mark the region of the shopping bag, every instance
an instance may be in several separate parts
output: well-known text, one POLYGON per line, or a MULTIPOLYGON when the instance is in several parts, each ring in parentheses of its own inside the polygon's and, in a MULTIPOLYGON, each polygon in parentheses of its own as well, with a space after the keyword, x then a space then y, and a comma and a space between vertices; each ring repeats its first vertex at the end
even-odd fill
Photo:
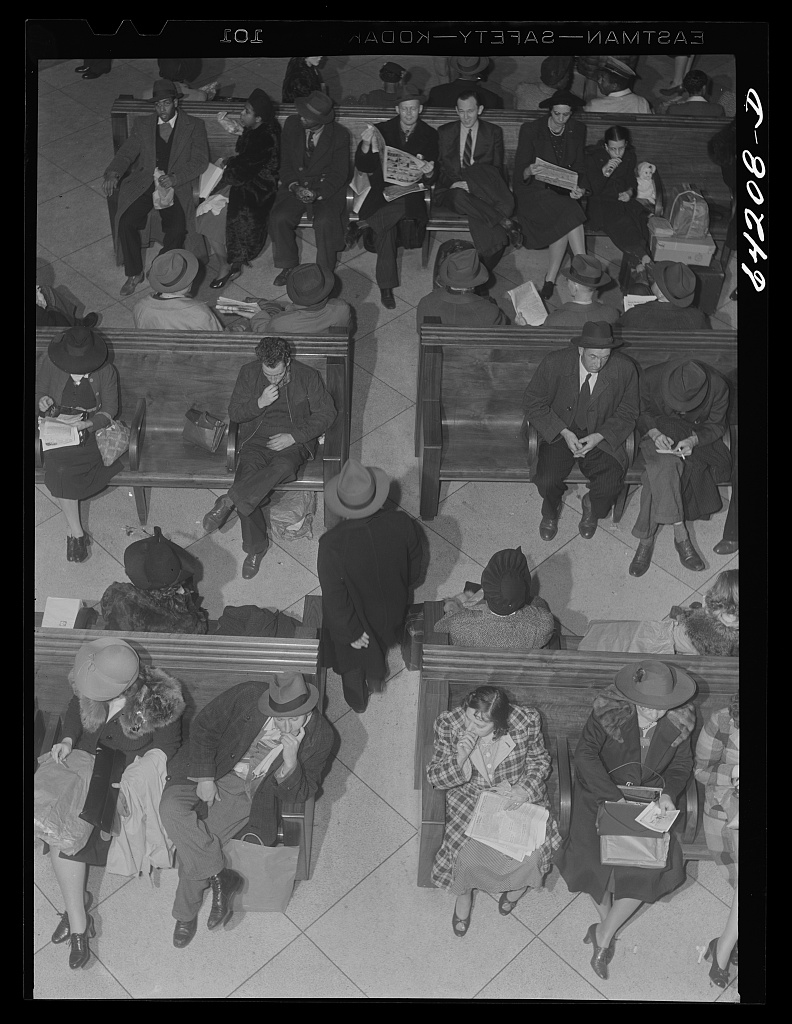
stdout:
POLYGON ((709 233, 709 209, 706 201, 698 192, 688 189, 678 192, 674 198, 668 216, 675 238, 703 238, 709 233))
POLYGON ((104 465, 109 466, 128 450, 131 433, 131 428, 119 420, 111 420, 107 427, 100 428, 95 431, 95 437, 104 465))
POLYGON ((34 836, 69 855, 76 853, 84 846, 91 829, 91 825, 78 818, 87 793, 93 769, 94 757, 86 751, 72 750, 61 763, 55 761, 49 752, 38 758, 38 766, 34 778, 34 836))
POLYGON ((256 912, 285 912, 292 894, 300 848, 283 846, 269 847, 262 845, 259 837, 253 833, 246 833, 239 839, 232 839, 223 845, 227 865, 237 871, 244 879, 243 889, 236 895, 234 903, 235 909, 256 912))
POLYGON ((281 539, 292 540, 303 538, 312 538, 312 522, 317 507, 315 491, 282 491, 274 498, 268 508, 270 525, 275 534, 281 539))
POLYGON ((226 429, 227 424, 208 413, 192 407, 185 414, 185 421, 183 429, 183 439, 188 443, 213 453, 217 451, 226 429))

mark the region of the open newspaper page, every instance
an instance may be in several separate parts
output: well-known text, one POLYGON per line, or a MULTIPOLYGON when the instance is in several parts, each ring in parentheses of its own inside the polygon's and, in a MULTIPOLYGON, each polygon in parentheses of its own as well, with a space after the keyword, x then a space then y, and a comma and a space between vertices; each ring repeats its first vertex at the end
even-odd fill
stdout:
POLYGON ((42 446, 45 451, 63 447, 76 446, 80 443, 79 429, 71 424, 64 422, 57 417, 39 418, 39 436, 42 446))
POLYGON ((517 860, 522 860, 533 852, 545 841, 548 809, 528 802, 514 810, 506 811, 503 805, 511 798, 509 793, 490 790, 481 793, 471 820, 464 834, 503 852, 517 860))
POLYGON ((507 292, 518 315, 517 322, 530 326, 539 326, 544 323, 548 315, 547 311, 540 296, 533 282, 529 280, 523 284, 507 292), (523 317, 521 321, 518 316, 523 317))
POLYGON ((552 163, 545 161, 538 156, 534 162, 538 165, 535 175, 537 179, 546 183, 570 190, 576 187, 578 182, 578 173, 568 169, 552 163))
POLYGON ((401 186, 417 185, 423 175, 423 161, 411 154, 396 148, 385 145, 384 150, 380 151, 382 161, 384 181, 389 184, 401 186))

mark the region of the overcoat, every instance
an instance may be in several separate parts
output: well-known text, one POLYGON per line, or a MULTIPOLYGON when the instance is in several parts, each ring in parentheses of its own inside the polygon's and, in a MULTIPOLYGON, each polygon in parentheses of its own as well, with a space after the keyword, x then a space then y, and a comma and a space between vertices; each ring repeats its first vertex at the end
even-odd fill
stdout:
POLYGON ((369 517, 343 520, 320 537, 317 564, 323 602, 323 652, 335 671, 341 673, 364 667, 368 681, 384 680, 386 673, 386 653, 389 646, 397 641, 409 603, 409 590, 417 580, 421 569, 422 549, 418 531, 412 518, 402 511, 381 509, 369 517), (369 646, 358 650, 349 646, 366 631, 370 639, 369 646))
POLYGON ((623 796, 617 784, 661 784, 649 769, 659 772, 664 780, 661 788, 676 804, 687 783, 693 767, 691 736, 695 723, 695 712, 692 703, 668 711, 655 727, 644 761, 641 766, 640 733, 635 705, 625 700, 613 684, 598 694, 592 711, 584 727, 574 755, 575 778, 570 831, 555 859, 570 891, 585 891, 599 904, 607 891, 610 874, 614 872, 614 899, 631 898, 650 903, 677 888, 685 879, 681 848, 672 827, 667 863, 661 870, 601 865, 596 819, 598 807, 604 801, 619 801, 623 796))
MULTIPOLYGON (((438 152, 438 132, 419 118, 407 141, 402 140, 399 117, 397 116, 376 125, 387 145, 404 151, 416 156, 420 153, 423 160, 433 162, 435 166, 431 175, 421 177, 421 181, 427 189, 435 182, 439 173, 438 152)), ((371 188, 360 209, 359 214, 361 221, 387 204, 382 188, 387 187, 383 177, 381 155, 370 149, 368 153, 363 152, 359 143, 355 156, 355 168, 368 174, 371 188)), ((424 193, 416 192, 404 197, 405 217, 423 222, 428 219, 427 206, 424 193)))
POLYGON ((287 192, 290 184, 297 182, 301 185, 318 193, 316 202, 344 209, 346 200, 345 186, 351 178, 350 158, 350 138, 347 129, 334 120, 325 124, 318 138, 313 154, 307 158, 305 147, 305 130, 298 115, 290 115, 284 122, 281 141, 280 182, 280 192, 287 192))
POLYGON ((601 171, 610 158, 602 142, 586 149, 585 163, 588 181, 592 194, 588 199, 587 212, 589 229, 593 231, 604 230, 619 249, 637 256, 648 255, 650 238, 648 227, 648 213, 633 195, 626 203, 618 199, 620 193, 637 189, 636 167, 637 159, 634 150, 626 147, 623 159, 608 178, 601 171))
MULTIPOLYGON (((626 470, 628 464, 624 443, 635 427, 639 409, 638 402, 639 388, 637 368, 630 358, 614 350, 604 367, 599 372, 587 411, 586 424, 589 433, 598 432, 605 438, 597 447, 611 456, 626 470)), ((523 438, 527 436, 527 423, 533 424, 543 439, 549 443, 556 439, 562 429, 572 427, 580 388, 578 349, 573 338, 569 347, 549 354, 543 358, 524 393, 523 404, 525 417, 522 430, 523 438)))
MULTIPOLYGON (((187 228, 185 246, 201 259, 206 257, 205 240, 195 229, 195 205, 193 199, 193 187, 209 163, 209 151, 205 127, 201 120, 178 110, 169 149, 168 175, 174 180, 175 193, 184 212, 187 228)), ((104 172, 115 172, 124 177, 120 184, 114 229, 116 241, 116 258, 119 265, 124 262, 117 231, 119 219, 132 203, 147 191, 152 184, 156 163, 156 137, 158 116, 153 114, 135 119, 128 136, 104 172)), ((141 231, 141 243, 144 248, 149 245, 149 227, 141 231)))
MULTIPOLYGON (((455 859, 466 839, 465 833, 481 792, 503 782, 522 787, 528 793, 528 801, 549 808, 549 802, 545 782, 551 771, 551 757, 543 744, 540 713, 532 707, 513 706, 508 719, 507 745, 510 749, 494 769, 491 785, 475 765, 475 753, 467 763, 471 769, 458 767, 455 748, 465 729, 465 710, 461 707, 440 714, 434 724, 435 744, 434 755, 426 770, 427 780, 435 787, 446 790, 446 820, 444 838, 433 865, 432 880, 440 888, 451 887, 455 859)), ((547 821, 545 842, 541 848, 540 872, 544 874, 550 869, 553 851, 562 843, 552 813, 547 821)))

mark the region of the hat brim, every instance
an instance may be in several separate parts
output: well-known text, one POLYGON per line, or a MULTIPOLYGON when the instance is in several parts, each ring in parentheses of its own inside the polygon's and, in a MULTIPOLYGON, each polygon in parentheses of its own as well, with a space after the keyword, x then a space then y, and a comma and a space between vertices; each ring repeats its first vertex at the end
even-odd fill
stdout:
POLYGON ((329 123, 334 117, 335 112, 333 106, 324 114, 320 114, 309 108, 305 97, 299 97, 294 100, 294 105, 299 115, 307 119, 323 124, 329 123))
POLYGON ((375 476, 375 493, 370 503, 362 509, 350 509, 339 500, 337 491, 340 474, 337 475, 325 485, 324 494, 325 507, 330 509, 334 513, 346 519, 364 518, 372 514, 383 506, 388 496, 391 481, 389 476, 382 470, 377 467, 369 467, 375 476))
POLYGON ((298 305, 307 306, 314 305, 319 302, 328 297, 332 291, 336 280, 331 276, 329 280, 325 280, 324 284, 313 292, 306 294, 301 297, 297 296, 294 292, 294 287, 290 288, 293 275, 290 275, 287 285, 287 294, 291 301, 298 305))
POLYGON ((63 336, 50 342, 48 349, 48 356, 51 362, 60 369, 70 374, 82 374, 89 373, 97 369, 105 363, 108 352, 106 344, 101 336, 94 334, 95 343, 84 356, 74 356, 67 351, 63 336))
POLYGON ((311 711, 318 704, 319 694, 317 687, 306 681, 306 685, 308 689, 308 699, 299 708, 286 712, 274 707, 270 702, 270 688, 260 697, 258 703, 258 708, 262 713, 271 717, 282 718, 286 718, 299 717, 311 711))
POLYGON ((479 58, 477 64, 471 68, 472 67, 461 67, 457 58, 452 58, 452 66, 455 71, 460 74, 478 74, 490 65, 490 59, 484 56, 479 58))
POLYGON ((661 378, 662 394, 667 404, 678 411, 686 412, 700 406, 706 394, 709 382, 709 375, 704 367, 699 363, 707 376, 707 381, 699 390, 693 399, 683 401, 671 396, 669 387, 671 374, 685 363, 692 360, 682 358, 668 362, 661 378))
POLYGON ((438 282, 453 288, 472 288, 488 280, 489 276, 489 272, 484 265, 480 263, 478 272, 473 276, 466 280, 462 280, 452 281, 448 279, 447 270, 449 260, 447 259, 442 265, 438 273, 437 278, 438 282))
POLYGON ((636 663, 631 663, 624 666, 617 672, 615 679, 615 686, 625 698, 632 703, 661 710, 669 710, 687 703, 696 693, 696 684, 692 678, 685 670, 664 662, 673 676, 674 687, 670 695, 666 698, 649 696, 637 689, 633 679, 636 668, 636 663))
POLYGON ((111 680, 97 672, 88 680, 82 671, 89 659, 90 653, 112 646, 125 646, 135 651, 130 645, 117 637, 106 637, 81 645, 75 657, 73 672, 74 684, 79 693, 91 699, 102 701, 109 701, 120 695, 139 677, 140 667, 134 678, 126 682, 119 682, 111 680), (102 683, 101 687, 93 684, 102 683))
POLYGON ((570 339, 571 343, 579 347, 587 348, 604 349, 621 347, 623 343, 622 340, 611 336, 609 339, 588 339, 581 335, 570 339))
POLYGON ((672 295, 668 289, 665 279, 671 265, 665 266, 655 263, 654 268, 654 278, 655 282, 666 298, 673 304, 684 309, 693 303, 695 294, 695 290, 687 297, 679 298, 672 295))
POLYGON ((603 270, 600 278, 596 282, 589 279, 584 279, 575 274, 571 267, 560 270, 561 275, 585 286, 596 288, 611 282, 613 280, 608 273, 603 270))
POLYGON ((148 281, 154 291, 161 292, 167 292, 174 288, 178 291, 188 287, 194 280, 198 272, 199 266, 199 262, 196 256, 191 252, 187 250, 183 250, 183 254, 187 265, 183 276, 176 284, 166 284, 159 275, 153 263, 148 273, 148 281))

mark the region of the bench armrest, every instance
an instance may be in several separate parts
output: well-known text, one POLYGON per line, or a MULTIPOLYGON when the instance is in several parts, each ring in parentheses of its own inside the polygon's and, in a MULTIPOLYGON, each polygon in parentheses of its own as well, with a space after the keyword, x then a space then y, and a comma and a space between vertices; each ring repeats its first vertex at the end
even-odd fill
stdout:
POLYGON ((129 460, 130 470, 139 471, 145 435, 146 411, 146 398, 140 398, 130 427, 129 460))
POLYGON ((353 206, 356 196, 350 184, 348 184, 346 188, 345 203, 345 209, 346 217, 349 218, 353 215, 353 206))
POLYGON ((527 441, 527 459, 531 477, 533 477, 538 458, 539 435, 537 430, 529 421, 525 420, 523 430, 523 435, 527 441))
POLYGON ((556 742, 556 756, 558 771, 558 792, 559 812, 558 825, 562 839, 567 837, 571 816, 572 786, 571 765, 568 741, 565 736, 558 736, 556 742))
POLYGON ((227 473, 234 473, 236 468, 238 434, 239 424, 231 419, 228 426, 227 437, 226 468, 227 473))
POLYGON ((699 813, 700 805, 698 783, 692 773, 680 804, 684 814, 684 827, 679 840, 684 844, 693 844, 699 827, 699 813))
POLYGON ((627 458, 627 468, 629 469, 633 465, 639 448, 640 440, 640 435, 637 429, 629 435, 625 441, 625 447, 627 458))
POLYGON ((424 644, 450 645, 450 638, 448 633, 436 633, 434 629, 435 623, 444 616, 443 601, 426 601, 424 604, 424 644))

